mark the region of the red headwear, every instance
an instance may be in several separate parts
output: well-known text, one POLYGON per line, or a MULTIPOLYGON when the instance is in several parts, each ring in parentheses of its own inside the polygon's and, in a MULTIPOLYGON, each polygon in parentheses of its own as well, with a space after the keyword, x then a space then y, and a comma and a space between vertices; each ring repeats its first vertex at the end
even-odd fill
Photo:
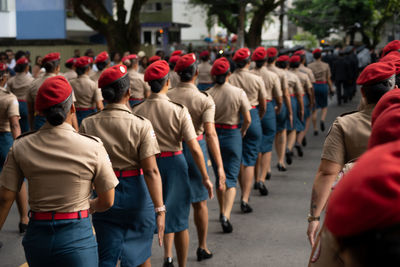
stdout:
POLYGON ((103 71, 99 78, 98 82, 98 86, 99 88, 103 88, 113 83, 118 80, 127 75, 127 69, 125 65, 119 64, 121 65, 115 65, 103 71))
POLYGON ((7 65, 3 63, 0 63, 0 71, 6 71, 7 69, 7 65))
POLYGON ((201 57, 199 58, 207 57, 211 54, 208 53, 210 52, 206 50, 204 51, 202 51, 199 56, 201 57))
POLYGON ((394 75, 396 70, 394 66, 394 65, 391 64, 386 62, 377 62, 379 63, 374 63, 369 65, 362 71, 357 80, 357 84, 360 85, 369 85, 374 84, 387 79, 394 75))
POLYGON ((66 64, 73 64, 73 66, 76 62, 77 58, 69 58, 66 62, 66 64))
POLYGON ((91 64, 93 60, 91 57, 83 56, 79 58, 78 58, 75 63, 75 67, 80 68, 86 67, 87 66, 91 64))
POLYGON ((267 56, 267 52, 264 47, 257 47, 254 51, 251 58, 252 61, 260 61, 265 60, 267 56))
POLYGON ((100 53, 96 56, 95 61, 95 63, 99 63, 107 61, 109 58, 109 54, 105 51, 104 51, 100 53))
POLYGON ((169 73, 170 69, 168 63, 164 60, 160 60, 153 63, 149 66, 148 67, 145 72, 144 79, 147 82, 164 78, 169 73))
POLYGON ((179 72, 182 71, 192 65, 196 62, 196 58, 195 54, 191 53, 192 54, 187 54, 181 57, 180 58, 177 62, 175 68, 174 67, 175 72, 179 72))
POLYGON ((322 50, 318 48, 314 50, 313 50, 312 54, 319 53, 323 52, 322 51, 322 50))
POLYGON ((160 57, 156 55, 151 57, 150 56, 149 62, 152 63, 156 61, 161 60, 161 57, 160 57))
POLYGON ((22 65, 30 63, 29 62, 29 61, 26 57, 22 57, 16 61, 17 66, 18 65, 22 65))
POLYGON ((391 106, 396 104, 400 104, 400 89, 394 88, 396 89, 391 90, 383 95, 378 102, 375 107, 372 113, 372 117, 371 122, 372 122, 372 126, 374 125, 375 121, 380 115, 383 111, 387 109, 391 106))
POLYGON ((290 57, 289 59, 289 56, 285 55, 281 55, 277 60, 277 62, 285 62, 289 61, 290 57))
POLYGON ((396 68, 396 74, 397 76, 400 72, 400 53, 398 52, 391 52, 379 60, 379 62, 388 62, 394 64, 396 68))
POLYGON ((398 40, 394 40, 390 42, 384 47, 382 55, 384 56, 392 51, 396 51, 400 50, 400 41, 398 40))
POLYGON ((272 58, 272 57, 276 57, 278 53, 278 51, 275 47, 271 47, 266 50, 267 54, 267 57, 272 58))
POLYGON ((42 64, 44 64, 44 63, 53 61, 60 60, 60 53, 56 52, 52 53, 50 53, 44 56, 43 61, 42 59, 42 64))
POLYGON ((297 56, 305 55, 305 51, 303 50, 299 50, 295 52, 294 55, 299 55, 297 56))
POLYGON ((173 55, 175 56, 171 56, 169 60, 169 64, 170 63, 176 64, 180 58, 180 56, 178 55, 173 55))
POLYGON ((247 48, 240 48, 239 51, 238 49, 234 55, 233 60, 239 62, 237 61, 242 61, 248 59, 250 57, 251 53, 249 49, 247 48))
POLYGON ((183 54, 183 51, 181 50, 175 50, 177 51, 173 51, 171 55, 171 57, 177 55, 179 56, 183 54))
POLYGON ((290 58, 289 62, 292 63, 298 63, 302 60, 301 59, 299 55, 294 55, 290 58))
POLYGON ((368 145, 368 149, 386 143, 395 141, 400 139, 400 104, 399 103, 390 106, 381 113, 375 121, 372 130, 368 145))
POLYGON ((50 77, 46 79, 40 87, 37 93, 35 104, 35 109, 38 111, 42 111, 47 109, 53 106, 61 103, 65 101, 72 93, 72 88, 66 79, 62 76, 53 76, 55 77, 50 77))
POLYGON ((214 75, 221 75, 225 74, 229 71, 230 67, 230 63, 229 62, 225 57, 220 57, 222 58, 217 59, 214 63, 211 70, 211 74, 214 75))

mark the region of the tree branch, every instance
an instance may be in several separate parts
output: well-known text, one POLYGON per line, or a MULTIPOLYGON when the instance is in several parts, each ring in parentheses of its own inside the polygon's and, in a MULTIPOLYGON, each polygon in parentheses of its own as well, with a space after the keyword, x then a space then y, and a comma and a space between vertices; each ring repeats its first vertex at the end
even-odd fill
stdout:
POLYGON ((77 1, 74 0, 75 4, 81 2, 92 14, 97 20, 105 24, 113 23, 115 22, 112 15, 106 8, 102 2, 102 1, 85 0, 77 1))
POLYGON ((95 19, 83 10, 81 0, 73 0, 73 5, 74 13, 83 21, 90 27, 95 30, 100 32, 104 30, 104 28, 102 28, 106 25, 95 19))
POLYGON ((124 6, 124 0, 115 0, 115 1, 117 5, 117 20, 118 24, 125 24, 126 20, 127 11, 126 10, 124 6))

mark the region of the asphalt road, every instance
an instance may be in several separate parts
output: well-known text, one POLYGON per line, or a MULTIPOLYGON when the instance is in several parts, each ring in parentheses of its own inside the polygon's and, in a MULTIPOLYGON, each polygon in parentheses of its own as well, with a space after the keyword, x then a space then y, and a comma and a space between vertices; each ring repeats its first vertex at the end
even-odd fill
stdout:
MULTIPOLYGON (((257 191, 253 190, 250 204, 254 210, 252 214, 242 214, 240 210, 240 189, 238 192, 231 219, 234 229, 232 234, 224 234, 218 221, 219 211, 216 199, 210 200, 208 204, 210 217, 208 243, 209 248, 214 254, 214 258, 198 263, 196 260, 197 238, 192 216, 190 226, 190 244, 188 262, 188 266, 237 266, 256 267, 260 266, 273 267, 283 267, 306 266, 310 251, 310 247, 306 237, 307 217, 312 184, 319 162, 322 146, 326 132, 314 138, 311 130, 307 136, 308 145, 305 149, 305 154, 303 158, 296 157, 292 165, 288 166, 288 172, 277 172, 275 154, 273 160, 272 179, 266 183, 270 193, 267 197, 261 197, 257 191)), ((18 213, 15 204, 12 209, 0 234, 0 239, 4 244, 0 251, 0 267, 7 267, 19 266, 25 263, 24 253, 21 243, 22 237, 17 233, 18 213)), ((337 107, 335 102, 331 102, 326 123, 328 129, 334 118, 342 113, 357 109, 358 99, 350 104, 337 107)), ((162 267, 163 257, 163 249, 159 248, 154 237, 152 265, 162 267)))

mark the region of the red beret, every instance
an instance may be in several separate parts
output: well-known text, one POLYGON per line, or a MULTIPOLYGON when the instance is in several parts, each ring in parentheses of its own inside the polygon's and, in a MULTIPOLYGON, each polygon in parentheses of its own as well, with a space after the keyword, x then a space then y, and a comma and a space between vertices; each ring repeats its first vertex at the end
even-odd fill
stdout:
POLYGON ((22 57, 16 61, 17 66, 18 65, 22 65, 30 63, 29 62, 29 61, 26 57, 22 57))
POLYGON ((369 149, 378 145, 395 141, 400 139, 400 103, 392 105, 383 111, 376 120, 373 125, 371 135, 369 139, 368 148, 369 149))
POLYGON ((60 53, 56 52, 52 53, 50 53, 44 56, 43 61, 42 59, 42 64, 44 64, 44 63, 53 61, 60 60, 60 53))
POLYGON ((267 53, 266 49, 263 47, 257 47, 254 51, 251 58, 252 61, 261 61, 266 59, 267 53))
POLYGON ((7 65, 3 63, 0 63, 0 71, 4 71, 7 70, 7 65))
POLYGON ((374 84, 387 79, 394 75, 396 71, 395 66, 390 63, 386 62, 378 62, 369 65, 362 71, 357 80, 357 84, 360 85, 369 85, 374 84))
POLYGON ((323 52, 322 51, 322 50, 318 48, 314 50, 313 50, 312 54, 319 53, 323 52))
POLYGON ((100 53, 96 56, 95 61, 95 63, 99 63, 107 61, 109 58, 109 54, 105 51, 104 51, 100 53))
POLYGON ((290 60, 289 56, 285 55, 281 55, 277 60, 279 62, 285 62, 286 60, 286 62, 290 60))
POLYGON ((121 61, 122 62, 129 61, 130 60, 128 56, 124 56, 121 61))
POLYGON ((208 57, 210 55, 209 51, 205 50, 206 51, 202 51, 199 56, 202 58, 203 57, 208 57))
POLYGON ((68 81, 67 81, 65 77, 59 75, 59 76, 50 77, 45 80, 40 87, 37 93, 35 104, 35 109, 38 111, 42 111, 47 109, 53 106, 61 103, 65 101, 72 93, 72 88, 68 81))
POLYGON ((229 71, 230 67, 230 63, 229 62, 225 57, 220 57, 222 58, 217 59, 214 63, 211 70, 211 74, 214 75, 221 75, 225 74, 229 71))
POLYGON ((392 90, 391 90, 383 95, 378 102, 375 107, 372 113, 372 119, 371 117, 372 127, 374 124, 375 120, 379 117, 381 113, 392 105, 399 104, 400 104, 400 89, 396 88, 392 90))
POLYGON ((168 63, 164 60, 160 60, 153 63, 146 69, 144 77, 144 80, 147 82, 164 78, 169 73, 170 69, 168 63))
POLYGON ((301 59, 299 55, 294 55, 290 58, 289 62, 292 63, 298 63, 302 60, 301 59))
POLYGON ((175 56, 171 56, 169 60, 169 63, 175 63, 175 65, 180 58, 180 56, 178 55, 173 55, 175 56))
POLYGON ((151 57, 150 56, 149 62, 152 63, 156 61, 161 60, 161 57, 160 57, 156 55, 151 57))
POLYGON ((334 236, 341 237, 353 236, 371 230, 380 229, 400 223, 400 170, 399 166, 400 156, 400 142, 398 141, 378 146, 367 151, 357 162, 350 172, 341 179, 333 191, 329 200, 326 214, 325 223, 328 229, 334 236))
POLYGON ((172 56, 178 55, 179 56, 183 54, 182 50, 175 50, 177 51, 173 51, 171 55, 172 56))
POLYGON ((400 50, 400 41, 398 40, 394 40, 390 42, 384 47, 382 55, 384 56, 390 52, 392 51, 396 51, 400 50))
POLYGON ((245 60, 249 58, 251 54, 250 50, 247 48, 240 48, 239 51, 238 49, 234 55, 233 60, 236 61, 241 61, 245 60))
POLYGON ((297 56, 305 55, 305 51, 303 50, 299 50, 295 52, 294 55, 299 55, 297 56))
POLYGON ((390 62, 395 65, 396 69, 396 75, 400 73, 400 53, 392 51, 393 52, 391 52, 379 60, 379 62, 390 62))
POLYGON ((177 72, 183 71, 185 69, 189 67, 195 63, 196 61, 196 57, 194 53, 190 53, 183 56, 178 60, 174 69, 177 72))
POLYGON ((272 58, 272 57, 276 57, 278 53, 278 51, 275 47, 271 47, 266 50, 267 54, 267 57, 272 58))
POLYGON ((75 64, 77 59, 78 58, 69 58, 66 62, 66 64, 71 64, 69 63, 75 64))
POLYGON ((121 65, 115 65, 103 71, 99 78, 98 82, 98 86, 99 88, 103 88, 112 83, 120 79, 126 75, 127 75, 127 69, 125 65, 119 64, 121 65))
POLYGON ((91 57, 83 56, 79 58, 78 58, 75 63, 75 67, 81 68, 85 67, 89 65, 93 62, 93 59, 91 57))

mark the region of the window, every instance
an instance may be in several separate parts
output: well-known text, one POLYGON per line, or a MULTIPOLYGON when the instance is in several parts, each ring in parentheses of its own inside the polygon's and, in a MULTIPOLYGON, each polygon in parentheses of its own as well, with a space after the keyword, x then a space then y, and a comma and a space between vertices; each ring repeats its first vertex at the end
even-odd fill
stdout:
POLYGON ((162 10, 162 4, 160 3, 155 3, 156 9, 155 7, 156 11, 158 11, 162 10))
POLYGON ((161 11, 163 8, 163 4, 159 2, 155 2, 157 3, 151 3, 145 4, 143 8, 143 12, 148 12, 146 13, 161 11))
POLYGON ((8 6, 8 0, 0 0, 0 12, 2 12, 9 11, 8 6))
POLYGON ((152 44, 152 37, 151 39, 152 35, 152 32, 150 31, 144 31, 144 43, 147 44, 145 43, 150 44, 152 44))

